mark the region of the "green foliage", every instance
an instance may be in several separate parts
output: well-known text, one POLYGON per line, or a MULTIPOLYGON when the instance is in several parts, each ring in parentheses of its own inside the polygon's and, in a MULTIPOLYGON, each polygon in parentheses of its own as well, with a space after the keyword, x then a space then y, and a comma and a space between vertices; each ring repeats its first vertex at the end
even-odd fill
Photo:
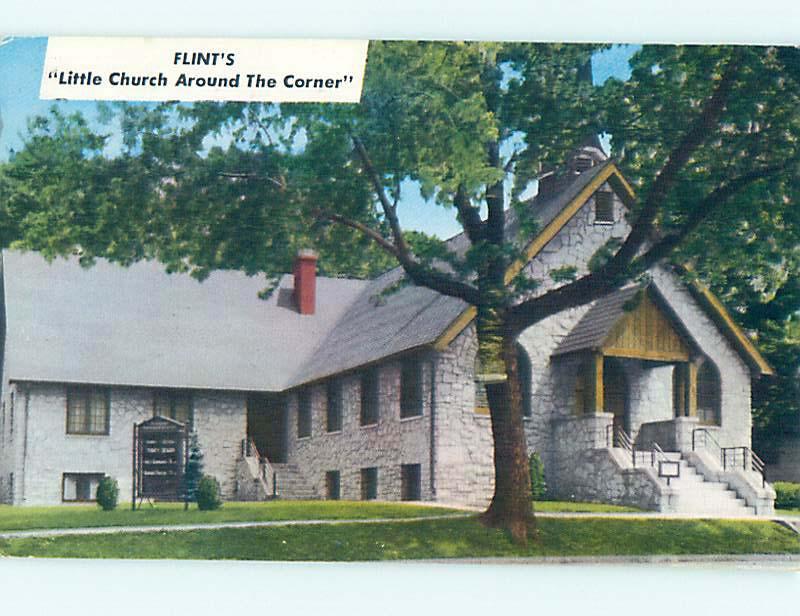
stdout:
POLYGON ((544 465, 539 452, 532 452, 529 457, 529 469, 532 500, 538 500, 543 499, 546 495, 546 486, 544 470, 544 465))
POLYGON ((189 453, 183 477, 185 502, 195 502, 197 499, 197 494, 199 483, 203 475, 203 455, 201 450, 196 432, 191 432, 189 439, 189 453))
POLYGON ((779 509, 785 509, 800 508, 800 483, 782 482, 775 482, 772 484, 776 493, 775 507, 779 509))
POLYGON ((573 281, 576 277, 577 273, 577 267, 568 265, 552 269, 549 273, 550 278, 556 283, 573 281))
POLYGON ((109 476, 105 476, 100 481, 98 485, 96 497, 97 503, 104 511, 111 511, 115 509, 118 503, 119 489, 118 482, 109 476))
POLYGON ((210 475, 204 475, 200 480, 197 487, 195 499, 200 510, 207 511, 218 509, 222 504, 218 480, 210 475))

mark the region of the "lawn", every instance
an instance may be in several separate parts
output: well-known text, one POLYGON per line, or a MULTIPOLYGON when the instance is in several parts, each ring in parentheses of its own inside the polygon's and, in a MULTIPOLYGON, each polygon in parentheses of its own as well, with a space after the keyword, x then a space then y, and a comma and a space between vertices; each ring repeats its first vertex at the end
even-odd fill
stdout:
POLYGON ((144 504, 140 510, 132 511, 129 503, 109 512, 102 511, 95 505, 85 505, 42 507, 24 507, 0 505, 0 530, 12 530, 120 526, 133 526, 272 521, 277 520, 308 520, 431 517, 458 513, 452 509, 396 503, 333 501, 277 501, 267 502, 228 502, 216 511, 199 511, 194 504, 185 512, 181 503, 158 503, 154 507, 144 504))
POLYGON ((559 513, 628 513, 641 512, 642 510, 634 507, 622 506, 600 503, 563 501, 538 501, 533 503, 535 512, 550 513, 550 512, 559 513))
POLYGON ((487 557, 649 555, 800 553, 800 539, 792 532, 774 523, 760 521, 567 518, 542 518, 538 520, 539 538, 525 547, 514 546, 506 533, 483 528, 474 517, 454 519, 423 519, 409 522, 321 525, 169 532, 112 534, 0 540, 0 554, 14 556, 93 558, 291 560, 344 561, 440 558, 483 558, 487 557))

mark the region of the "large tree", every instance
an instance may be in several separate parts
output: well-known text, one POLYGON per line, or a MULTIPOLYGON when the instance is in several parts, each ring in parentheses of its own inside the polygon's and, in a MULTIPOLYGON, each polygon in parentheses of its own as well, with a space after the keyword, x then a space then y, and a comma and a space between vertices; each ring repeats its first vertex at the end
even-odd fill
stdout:
MULTIPOLYGON (((274 273, 286 268, 297 241, 326 243, 340 272, 358 268, 365 258, 336 239, 358 237, 404 270, 409 282, 461 299, 475 308, 480 370, 486 375, 495 455, 495 495, 483 518, 487 525, 508 528, 517 540, 525 541, 532 517, 515 341, 520 332, 554 313, 595 300, 670 256, 694 261, 695 271, 710 275, 731 250, 739 267, 750 246, 757 245, 759 274, 766 282, 781 279, 781 268, 795 268, 793 202, 797 192, 798 87, 792 49, 716 47, 646 47, 634 57, 632 79, 593 86, 588 68, 597 46, 519 44, 388 42, 371 44, 362 102, 357 105, 259 105, 219 104, 127 106, 118 111, 126 136, 121 157, 77 156, 88 169, 124 158, 136 171, 125 181, 148 181, 135 196, 144 205, 131 219, 85 236, 74 229, 68 212, 24 203, 33 215, 21 217, 13 207, 7 218, 8 233, 34 246, 59 235, 64 216, 71 231, 53 251, 73 242, 91 254, 106 254, 121 260, 154 255, 172 267, 204 273, 219 266, 274 273), (630 213, 631 233, 620 245, 606 246, 589 273, 575 280, 559 274, 559 285, 539 294, 534 290, 538 281, 506 275, 537 224, 523 199, 542 169, 556 167, 576 144, 601 131, 609 132, 622 169, 633 181, 640 198, 630 213), (469 249, 454 255, 442 241, 406 233, 397 212, 406 189, 419 189, 431 204, 455 209, 469 249), (117 227, 126 231, 113 245, 101 246, 103 238, 117 237, 117 227), (711 230, 726 241, 708 245, 711 230), (506 224, 512 209, 521 225, 506 224)), ((90 231, 117 210, 88 198, 65 208, 81 210, 89 202, 90 231)), ((6 177, 14 178, 25 160, 19 155, 6 177)), ((30 190, 45 191, 46 177, 30 190)))

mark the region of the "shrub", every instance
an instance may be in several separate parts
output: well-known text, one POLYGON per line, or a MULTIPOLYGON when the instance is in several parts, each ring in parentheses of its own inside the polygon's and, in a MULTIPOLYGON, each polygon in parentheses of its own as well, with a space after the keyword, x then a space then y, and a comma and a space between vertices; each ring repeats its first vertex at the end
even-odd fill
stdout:
POLYGON ((97 503, 103 510, 108 511, 114 510, 117 506, 118 502, 119 490, 118 482, 114 479, 108 476, 104 476, 100 481, 98 485, 96 496, 97 503))
POLYGON ((189 448, 189 454, 185 469, 183 480, 183 484, 185 508, 188 508, 188 502, 196 502, 199 483, 203 475, 203 455, 201 451, 196 432, 190 433, 189 448))
POLYGON ((204 475, 198 483, 195 497, 199 510, 211 510, 218 509, 222 503, 218 481, 212 476, 208 475, 204 475))
POLYGON ((546 486, 543 463, 538 452, 533 452, 529 458, 529 467, 531 487, 531 492, 533 500, 543 500, 546 494, 546 486))
POLYGON ((800 483, 782 482, 774 482, 773 486, 776 492, 775 508, 790 508, 800 508, 800 483))

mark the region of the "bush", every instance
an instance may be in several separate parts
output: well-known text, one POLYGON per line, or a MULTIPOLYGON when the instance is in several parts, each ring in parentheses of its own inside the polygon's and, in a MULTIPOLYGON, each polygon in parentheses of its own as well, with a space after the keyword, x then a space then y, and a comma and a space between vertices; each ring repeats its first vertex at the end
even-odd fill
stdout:
POLYGON ((117 506, 118 502, 119 490, 118 482, 114 479, 108 476, 104 476, 100 481, 98 485, 96 496, 97 503, 103 510, 108 511, 114 510, 117 506))
POLYGON ((529 458, 529 467, 531 487, 531 492, 533 500, 543 500, 546 494, 546 486, 543 463, 538 452, 533 452, 529 458))
POLYGON ((217 509, 221 506, 222 502, 219 492, 220 493, 218 481, 212 476, 208 475, 204 475, 198 483, 195 497, 199 510, 212 510, 217 509))
POLYGON ((776 492, 775 507, 784 509, 791 508, 800 508, 800 483, 782 482, 774 482, 773 486, 776 492))
POLYGON ((189 454, 185 469, 183 480, 184 500, 187 509, 189 502, 196 502, 198 485, 203 475, 203 455, 200 449, 197 434, 193 431, 190 436, 189 445, 189 454))

